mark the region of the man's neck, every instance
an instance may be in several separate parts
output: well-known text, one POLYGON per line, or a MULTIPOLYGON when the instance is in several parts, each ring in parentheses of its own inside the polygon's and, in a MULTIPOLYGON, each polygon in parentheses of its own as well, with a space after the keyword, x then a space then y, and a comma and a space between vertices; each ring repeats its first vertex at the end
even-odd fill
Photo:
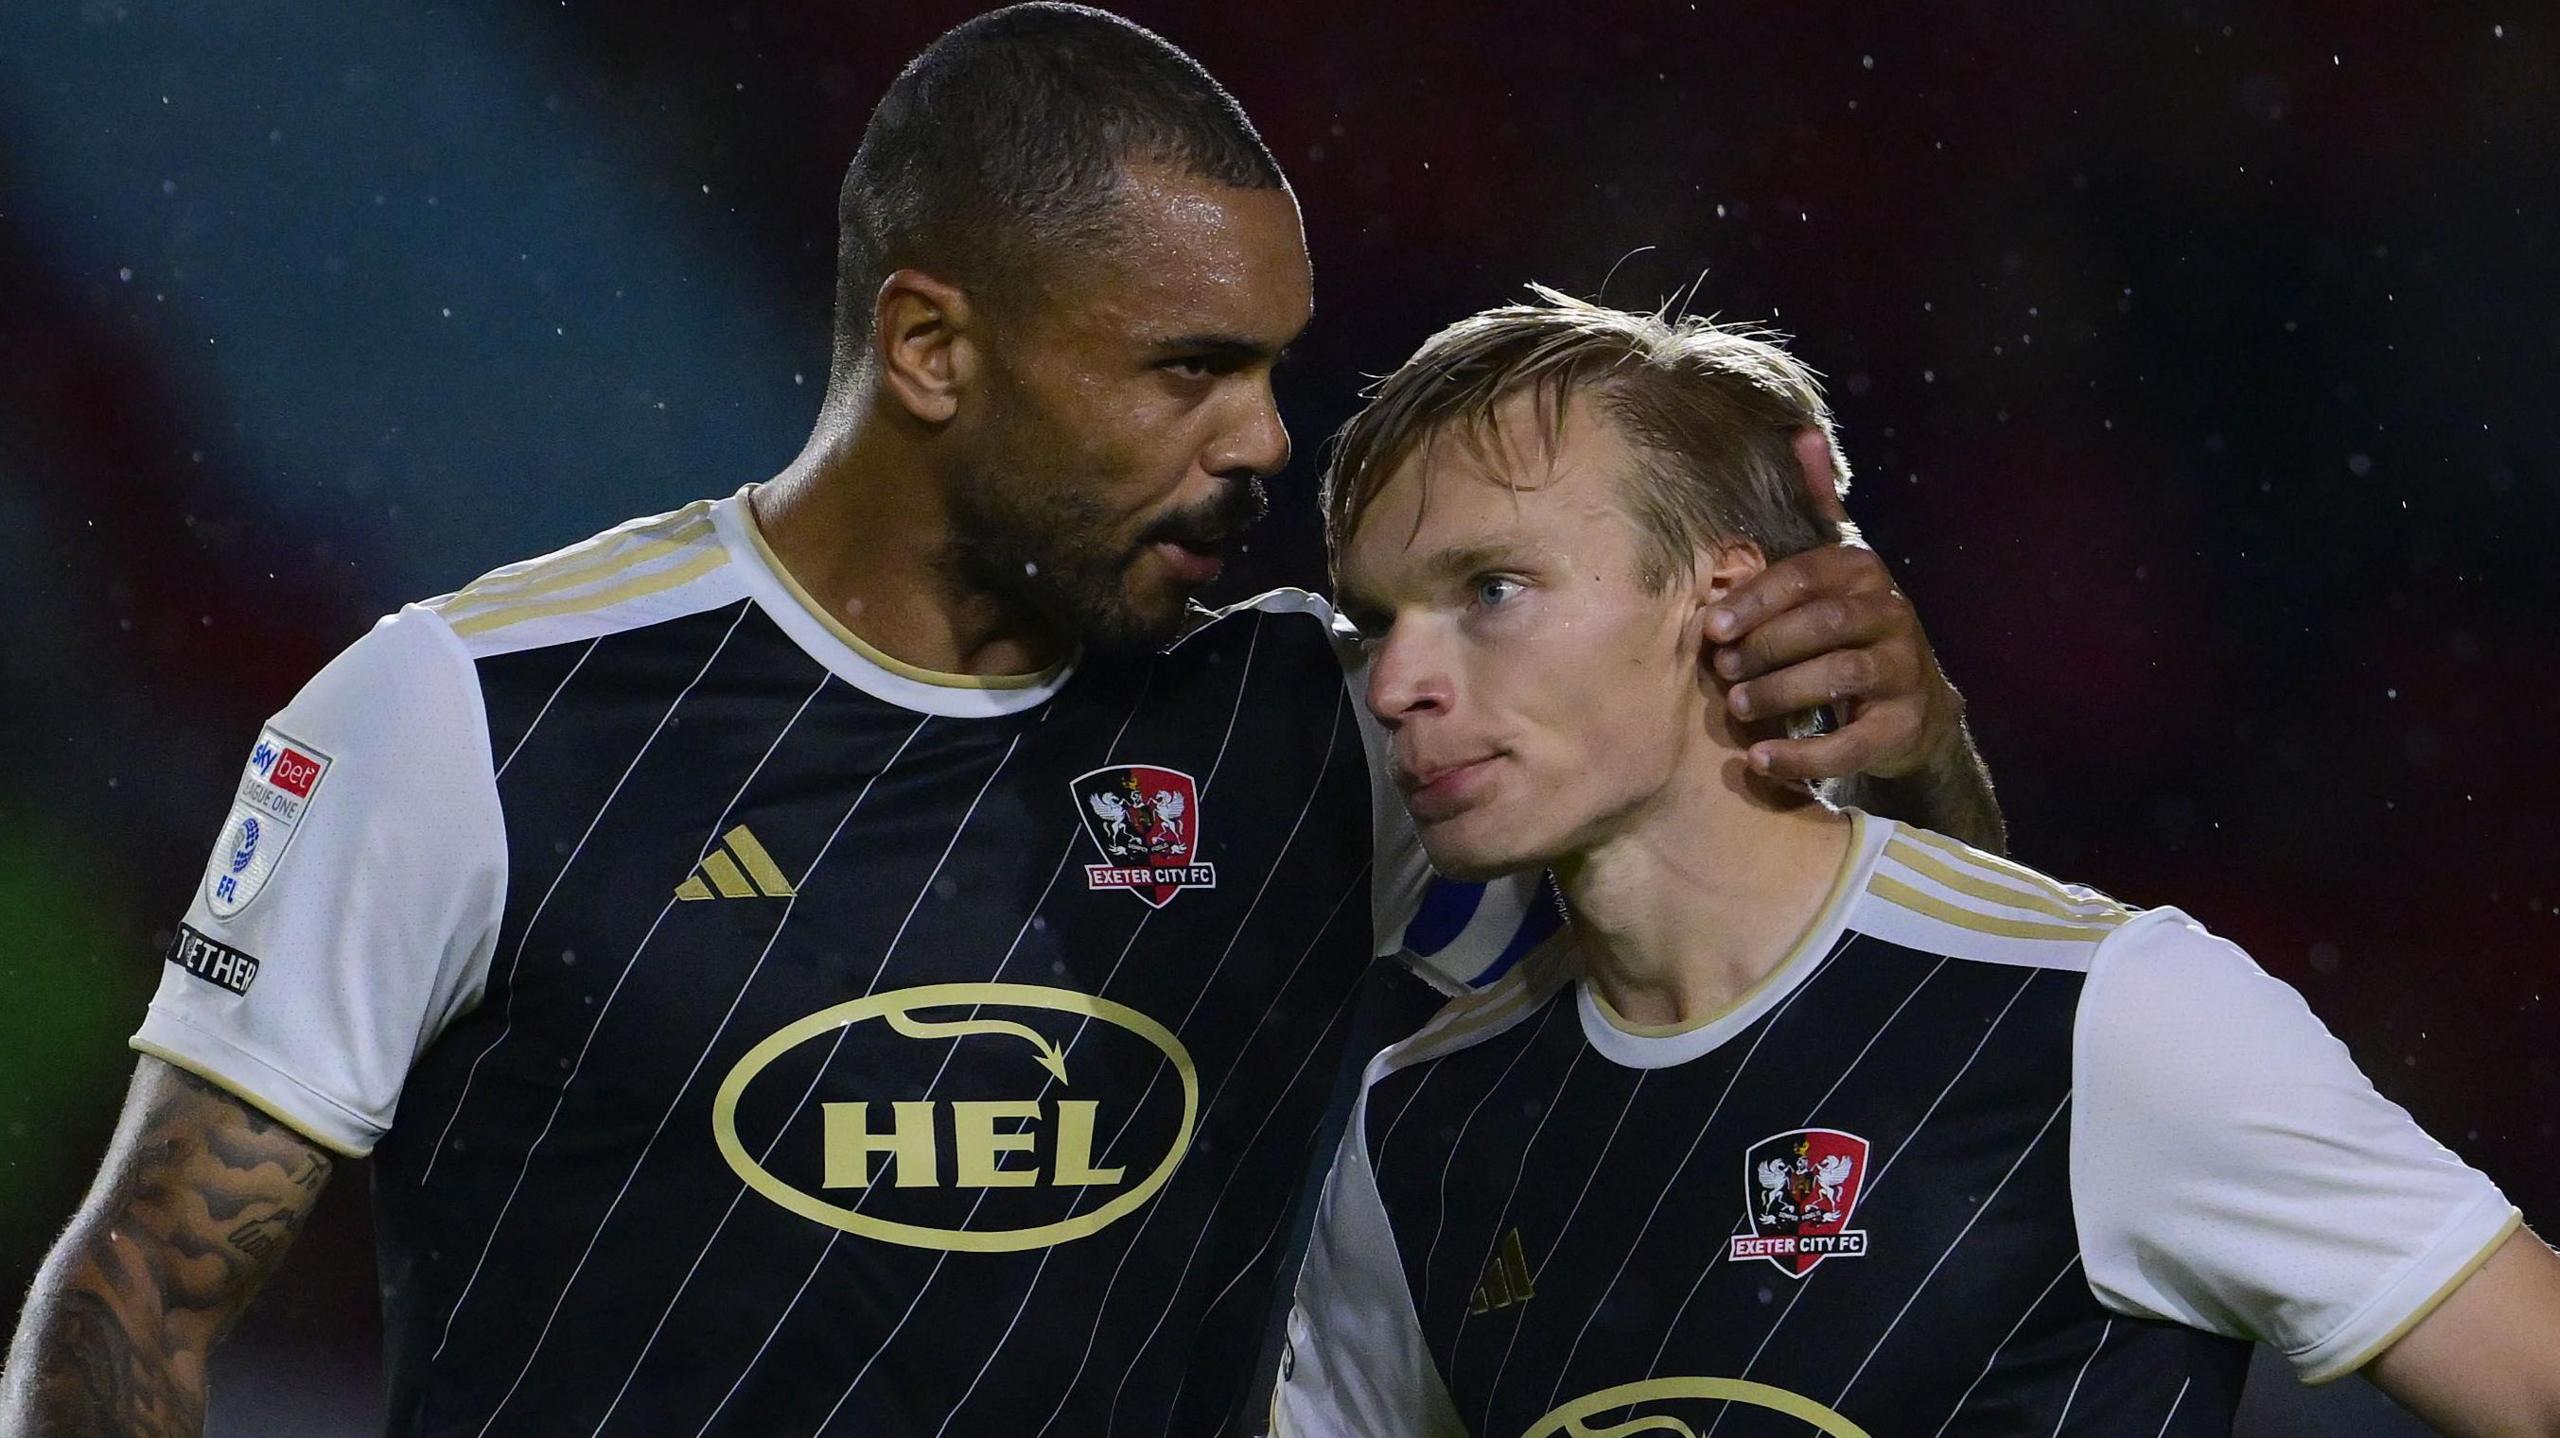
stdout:
POLYGON ((952 569, 950 515, 919 454, 880 427, 822 415, 818 430, 792 465, 750 495, 750 513, 777 562, 817 608, 872 647, 908 665, 939 673, 975 676, 1026 674, 1051 668, 1068 656, 1071 641, 992 596, 968 587, 952 569))
POLYGON ((1655 810, 1620 836, 1558 868, 1585 973, 1600 998, 1630 1024, 1693 1025, 1726 1010, 1785 962, 1820 917, 1854 838, 1850 819, 1812 802, 1782 806, 1754 793, 1748 780, 1738 790, 1717 778, 1684 786, 1656 802, 1655 810))

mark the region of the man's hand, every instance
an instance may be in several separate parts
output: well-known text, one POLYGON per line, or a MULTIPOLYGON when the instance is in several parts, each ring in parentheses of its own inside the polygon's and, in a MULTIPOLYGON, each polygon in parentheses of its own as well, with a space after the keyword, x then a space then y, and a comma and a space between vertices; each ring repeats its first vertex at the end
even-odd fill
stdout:
MULTIPOLYGON (((1994 853, 2005 849, 2006 833, 1984 768, 1963 725, 1963 700, 1938 667, 1915 610, 1874 552, 1851 542, 1804 552, 1773 563, 1708 613, 1706 635, 1717 647, 1711 661, 1735 718, 1756 723, 1831 705, 1842 725, 1827 735, 1755 742, 1747 754, 1755 771, 1783 781, 1858 780, 1845 799, 1947 832, 1994 853)), ((1847 524, 1827 438, 1808 429, 1794 446, 1808 492, 1818 510, 1837 523, 1847 524)))
POLYGON ((0 1385, 0 1438, 70 1438, 75 1435, 177 1435, 202 1433, 206 1365, 212 1349, 278 1262, 334 1168, 330 1155, 230 1094, 156 1059, 142 1058, 111 1148, 88 1199, 40 1271, 0 1385))
POLYGON ((1833 705, 1843 726, 1820 737, 1760 741, 1748 753, 1754 769, 1783 780, 1812 781, 1863 773, 1881 779, 1911 778, 1963 744, 1961 699, 1940 672, 1912 607, 1871 550, 1839 544, 1801 553, 1771 565, 1710 612, 1707 633, 1719 645, 1712 664, 1729 686, 1727 704, 1735 718, 1755 722, 1833 705))

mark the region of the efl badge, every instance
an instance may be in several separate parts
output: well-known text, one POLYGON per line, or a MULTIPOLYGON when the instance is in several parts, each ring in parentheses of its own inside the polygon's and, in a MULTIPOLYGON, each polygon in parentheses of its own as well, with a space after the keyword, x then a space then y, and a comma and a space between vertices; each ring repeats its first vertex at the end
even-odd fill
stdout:
POLYGON ((327 755, 270 727, 263 730, 244 771, 227 821, 208 868, 205 890, 207 906, 213 917, 228 920, 244 908, 260 893, 298 828, 332 761, 327 755))
POLYGON ((1747 1150, 1744 1161, 1748 1210, 1752 1233, 1731 1239, 1731 1259, 1767 1258, 1790 1276, 1801 1279, 1825 1258, 1865 1256, 1866 1233, 1847 1228, 1867 1174, 1869 1141, 1839 1130, 1815 1128, 1790 1131, 1765 1139, 1747 1150))
POLYGON ((1089 889, 1125 889, 1159 909, 1184 887, 1211 888, 1216 882, 1214 865, 1198 861, 1201 818, 1196 785, 1192 777, 1179 771, 1144 765, 1112 766, 1088 772, 1070 783, 1086 829, 1110 862, 1087 865, 1089 889))

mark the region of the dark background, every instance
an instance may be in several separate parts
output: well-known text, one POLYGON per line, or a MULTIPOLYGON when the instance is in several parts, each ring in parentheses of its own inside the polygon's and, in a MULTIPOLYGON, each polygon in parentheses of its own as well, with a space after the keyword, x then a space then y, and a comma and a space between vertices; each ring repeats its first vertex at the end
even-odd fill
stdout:
MULTIPOLYGON (((1775 322, 1828 377, 1859 480, 1851 504, 1917 600, 1997 773, 2022 859, 2142 904, 2177 902, 2297 985, 2384 1089, 2545 1221, 2560 1208, 2549 960, 2560 916, 2545 816, 2560 805, 2550 739, 2560 579, 2544 558, 2560 525, 2553 196, 2560 193, 2560 23, 2534 5, 1843 6, 1587 0, 1528 8, 1453 5, 1133 6, 1231 85, 1297 181, 1317 265, 1319 316, 1281 385, 1301 453, 1228 590, 1319 580, 1309 461, 1356 393, 1436 326, 1542 279, 1579 293, 1775 322)), ((256 724, 378 613, 616 522, 766 477, 797 450, 824 378, 835 186, 871 104, 902 61, 972 6, 904 3, 131 3, 59 0, 0 16, 0 1005, 0 1286, 16 1294, 81 1192, 119 1100, 134 1027, 256 724)), ((347 1180, 217 1369, 217 1432, 342 1433, 369 1421, 377 1344, 361 1179, 347 1180)), ((2257 1385, 2246 1432, 2385 1432, 2358 1383, 2303 1396, 2281 1377, 2257 1385)))

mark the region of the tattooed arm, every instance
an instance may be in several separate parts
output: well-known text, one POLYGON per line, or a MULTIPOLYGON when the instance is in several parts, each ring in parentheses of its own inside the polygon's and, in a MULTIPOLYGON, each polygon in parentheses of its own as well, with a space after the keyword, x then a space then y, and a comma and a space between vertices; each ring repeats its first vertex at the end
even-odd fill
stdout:
POLYGON ((142 1058, 105 1162, 88 1198, 41 1268, 0 1381, 0 1435, 10 1438, 201 1434, 209 1354, 276 1266, 335 1166, 330 1154, 232 1095, 156 1058, 142 1058))

